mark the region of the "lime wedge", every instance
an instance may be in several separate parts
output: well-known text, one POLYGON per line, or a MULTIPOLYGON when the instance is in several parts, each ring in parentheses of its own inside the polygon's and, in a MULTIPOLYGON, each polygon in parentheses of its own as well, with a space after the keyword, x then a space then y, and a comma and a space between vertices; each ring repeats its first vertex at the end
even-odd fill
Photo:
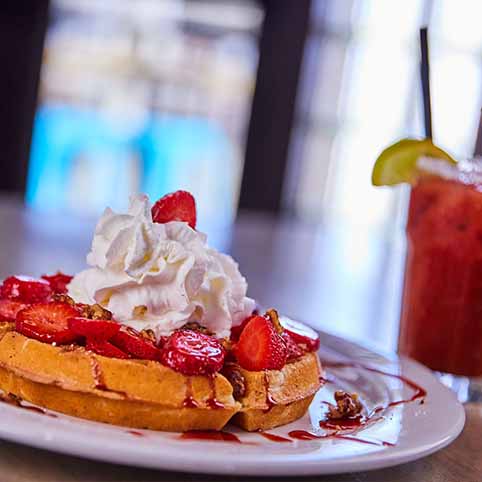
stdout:
POLYGON ((416 181, 420 173, 416 165, 418 158, 423 157, 430 157, 438 159, 443 159, 450 163, 457 163, 450 155, 441 149, 434 145, 430 139, 419 140, 415 139, 402 139, 384 150, 378 157, 373 168, 372 175, 372 184, 376 186, 389 185, 393 185, 405 182, 412 183, 416 181))

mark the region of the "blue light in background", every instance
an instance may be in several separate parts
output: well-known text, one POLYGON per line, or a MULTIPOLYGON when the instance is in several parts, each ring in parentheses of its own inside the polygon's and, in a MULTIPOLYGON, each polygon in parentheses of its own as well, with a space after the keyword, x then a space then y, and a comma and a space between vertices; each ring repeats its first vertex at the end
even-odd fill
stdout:
POLYGON ((93 109, 59 105, 44 105, 38 109, 35 122, 26 195, 28 205, 44 210, 59 211, 70 211, 86 215, 97 215, 108 205, 115 209, 125 209, 129 195, 138 192, 145 192, 154 200, 166 193, 179 189, 188 189, 197 197, 200 222, 208 223, 214 215, 218 223, 230 222, 234 214, 235 197, 239 160, 225 131, 207 118, 169 115, 155 116, 146 116, 144 122, 132 124, 134 128, 129 128, 129 119, 112 119, 93 109))

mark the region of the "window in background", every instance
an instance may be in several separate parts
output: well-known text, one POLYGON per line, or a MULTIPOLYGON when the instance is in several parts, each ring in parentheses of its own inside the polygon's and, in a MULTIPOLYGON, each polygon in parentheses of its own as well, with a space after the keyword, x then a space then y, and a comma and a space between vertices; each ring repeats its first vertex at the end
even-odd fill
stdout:
POLYGON ((480 27, 480 2, 476 0, 451 1, 409 0, 402 2, 383 2, 372 0, 314 0, 312 26, 308 36, 304 75, 314 77, 314 87, 301 92, 293 146, 303 146, 293 150, 291 163, 295 181, 287 182, 286 199, 287 207, 303 219, 317 220, 334 218, 382 228, 392 223, 398 208, 400 189, 376 189, 371 186, 370 177, 373 162, 380 151, 398 138, 423 135, 421 120, 421 96, 419 88, 419 27, 424 24, 429 24, 434 137, 435 142, 459 157, 472 155, 482 96, 482 31, 480 27))
POLYGON ((138 0, 134 2, 75 0, 51 0, 51 23, 47 34, 41 77, 39 101, 34 128, 26 198, 29 205, 42 209, 74 211, 81 214, 98 214, 106 205, 124 209, 129 194, 145 191, 154 199, 167 192, 181 188, 192 191, 198 199, 198 210, 201 224, 216 213, 216 220, 228 222, 234 215, 243 160, 245 132, 249 116, 258 58, 257 40, 264 14, 255 1, 138 0))
POLYGON ((396 346, 398 322, 404 258, 404 246, 399 213, 405 208, 407 190, 402 188, 373 188, 370 180, 373 163, 380 151, 400 137, 423 135, 419 81, 419 27, 429 23, 434 140, 457 156, 470 156, 474 143, 482 93, 482 30, 480 26, 480 0, 444 1, 314 0, 310 30, 308 34, 290 163, 291 177, 285 185, 285 206, 300 219, 324 223, 319 239, 327 240, 326 249, 322 246, 309 266, 314 277, 321 269, 326 286, 308 297, 311 312, 327 323, 327 329, 353 339, 361 340, 364 333, 372 333, 373 340, 381 340, 384 348, 396 346))

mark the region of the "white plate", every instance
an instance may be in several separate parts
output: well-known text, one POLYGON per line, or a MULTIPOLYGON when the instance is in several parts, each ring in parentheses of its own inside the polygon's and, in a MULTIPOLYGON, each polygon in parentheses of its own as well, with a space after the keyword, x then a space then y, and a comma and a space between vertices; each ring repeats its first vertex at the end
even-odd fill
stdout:
MULTIPOLYGON (((142 437, 126 428, 91 422, 58 414, 52 417, 6 404, 0 404, 0 438, 58 452, 109 462, 145 467, 199 473, 259 475, 290 475, 327 474, 369 470, 396 465, 419 458, 439 450, 456 438, 463 428, 465 418, 463 408, 449 390, 439 383, 427 369, 410 360, 379 354, 333 336, 321 333, 320 358, 327 360, 341 360, 371 366, 383 371, 401 374, 423 387, 428 392, 422 405, 419 400, 389 408, 380 412, 382 419, 357 431, 355 436, 376 443, 383 441, 395 444, 394 446, 372 445, 344 439, 294 440, 289 443, 277 443, 267 440, 257 433, 246 433, 234 428, 229 430, 237 435, 242 443, 215 441, 183 440, 178 434, 149 431, 139 431, 142 437)), ((297 422, 268 432, 285 437, 293 430, 315 431, 323 410, 323 401, 332 401, 334 389, 343 388, 358 392, 368 408, 413 396, 414 391, 400 380, 358 367, 327 369, 328 377, 337 379, 325 386, 318 394, 305 417, 297 422)))

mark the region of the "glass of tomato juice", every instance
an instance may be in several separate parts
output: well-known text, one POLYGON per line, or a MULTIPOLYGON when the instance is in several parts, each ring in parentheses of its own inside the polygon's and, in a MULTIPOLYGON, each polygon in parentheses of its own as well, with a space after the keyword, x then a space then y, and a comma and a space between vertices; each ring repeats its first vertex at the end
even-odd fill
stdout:
POLYGON ((442 161, 422 158, 417 162, 422 173, 411 191, 407 228, 407 252, 399 338, 399 352, 415 359, 452 380, 459 380, 456 389, 460 392, 460 377, 482 377, 482 159, 462 162, 455 166, 442 161))

